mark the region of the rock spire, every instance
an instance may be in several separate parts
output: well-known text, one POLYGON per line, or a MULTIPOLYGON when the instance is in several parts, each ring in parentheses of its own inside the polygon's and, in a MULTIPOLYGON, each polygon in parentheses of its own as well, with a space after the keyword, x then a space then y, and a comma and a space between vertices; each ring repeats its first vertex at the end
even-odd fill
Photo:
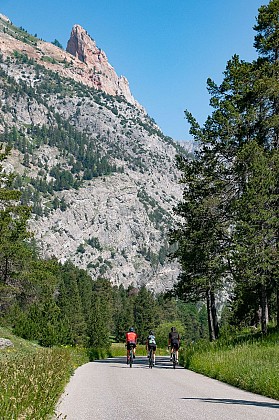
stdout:
POLYGON ((82 26, 75 24, 72 29, 70 38, 67 44, 66 51, 87 65, 90 78, 94 87, 114 96, 118 95, 120 96, 124 96, 127 101, 135 105, 137 104, 130 91, 128 80, 123 76, 118 76, 113 68, 110 64, 104 51, 97 47, 96 43, 82 26))

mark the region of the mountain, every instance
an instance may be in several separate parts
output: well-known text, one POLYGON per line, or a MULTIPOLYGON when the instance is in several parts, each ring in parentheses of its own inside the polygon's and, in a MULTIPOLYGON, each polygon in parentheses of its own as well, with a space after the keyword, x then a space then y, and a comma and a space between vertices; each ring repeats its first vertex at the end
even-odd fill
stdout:
POLYGON ((179 143, 164 135, 153 119, 149 117, 144 108, 132 96, 127 79, 117 75, 104 53, 86 31, 80 25, 74 25, 66 50, 29 34, 22 28, 15 27, 7 17, 0 14, 0 141, 13 147, 11 155, 6 164, 6 169, 17 173, 13 186, 22 190, 22 202, 33 206, 33 215, 30 225, 43 257, 55 256, 61 261, 70 260, 79 267, 88 271, 94 278, 101 276, 109 279, 115 284, 140 286, 145 285, 156 292, 171 287, 179 272, 178 265, 166 257, 169 252, 168 232, 175 222, 173 208, 181 197, 182 192, 179 183, 179 174, 175 166, 175 155, 188 153, 179 143))

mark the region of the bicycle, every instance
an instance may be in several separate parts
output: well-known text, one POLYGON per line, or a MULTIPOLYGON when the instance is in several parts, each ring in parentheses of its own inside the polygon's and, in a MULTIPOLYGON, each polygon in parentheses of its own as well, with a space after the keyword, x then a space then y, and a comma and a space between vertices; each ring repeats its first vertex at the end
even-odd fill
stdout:
POLYGON ((130 344, 129 352, 127 358, 127 364, 131 365, 130 366, 130 368, 132 368, 134 356, 133 350, 133 346, 131 345, 130 344))
POLYGON ((175 369, 177 364, 178 364, 177 355, 177 353, 175 349, 172 351, 171 349, 171 360, 173 364, 173 369, 175 369))
POLYGON ((171 355, 173 364, 173 369, 175 369, 177 364, 176 352, 175 349, 172 353, 172 357, 171 355))
POLYGON ((151 370, 154 365, 154 361, 153 348, 151 347, 149 351, 148 357, 149 359, 149 368, 151 368, 151 370))

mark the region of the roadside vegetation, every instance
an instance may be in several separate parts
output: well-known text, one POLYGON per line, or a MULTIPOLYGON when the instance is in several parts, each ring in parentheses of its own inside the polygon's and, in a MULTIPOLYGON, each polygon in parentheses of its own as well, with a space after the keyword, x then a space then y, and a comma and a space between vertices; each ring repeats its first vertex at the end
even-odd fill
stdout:
POLYGON ((57 401, 70 377, 71 374, 77 366, 84 363, 88 360, 86 352, 78 349, 58 348, 44 348, 36 344, 13 335, 9 329, 0 327, 0 336, 11 340, 14 346, 5 348, 0 350, 0 406, 1 418, 6 420, 19 419, 45 419, 52 415, 57 401))
POLYGON ((214 342, 202 341, 193 344, 189 344, 181 354, 180 362, 186 368, 232 385, 251 392, 259 394, 279 400, 279 331, 272 330, 264 337, 260 332, 254 333, 248 330, 222 337, 218 340, 214 342))

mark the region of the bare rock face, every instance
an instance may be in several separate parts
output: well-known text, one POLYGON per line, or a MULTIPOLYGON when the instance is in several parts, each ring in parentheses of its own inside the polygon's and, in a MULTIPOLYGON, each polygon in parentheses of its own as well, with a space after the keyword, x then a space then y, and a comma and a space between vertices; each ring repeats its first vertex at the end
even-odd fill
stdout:
POLYGON ((114 69, 110 64, 104 51, 97 47, 95 42, 83 28, 79 25, 74 25, 69 41, 68 40, 66 51, 88 66, 89 77, 92 81, 95 88, 102 90, 111 95, 115 96, 117 95, 124 96, 127 101, 135 105, 135 100, 130 91, 128 80, 122 76, 118 77, 114 69))

